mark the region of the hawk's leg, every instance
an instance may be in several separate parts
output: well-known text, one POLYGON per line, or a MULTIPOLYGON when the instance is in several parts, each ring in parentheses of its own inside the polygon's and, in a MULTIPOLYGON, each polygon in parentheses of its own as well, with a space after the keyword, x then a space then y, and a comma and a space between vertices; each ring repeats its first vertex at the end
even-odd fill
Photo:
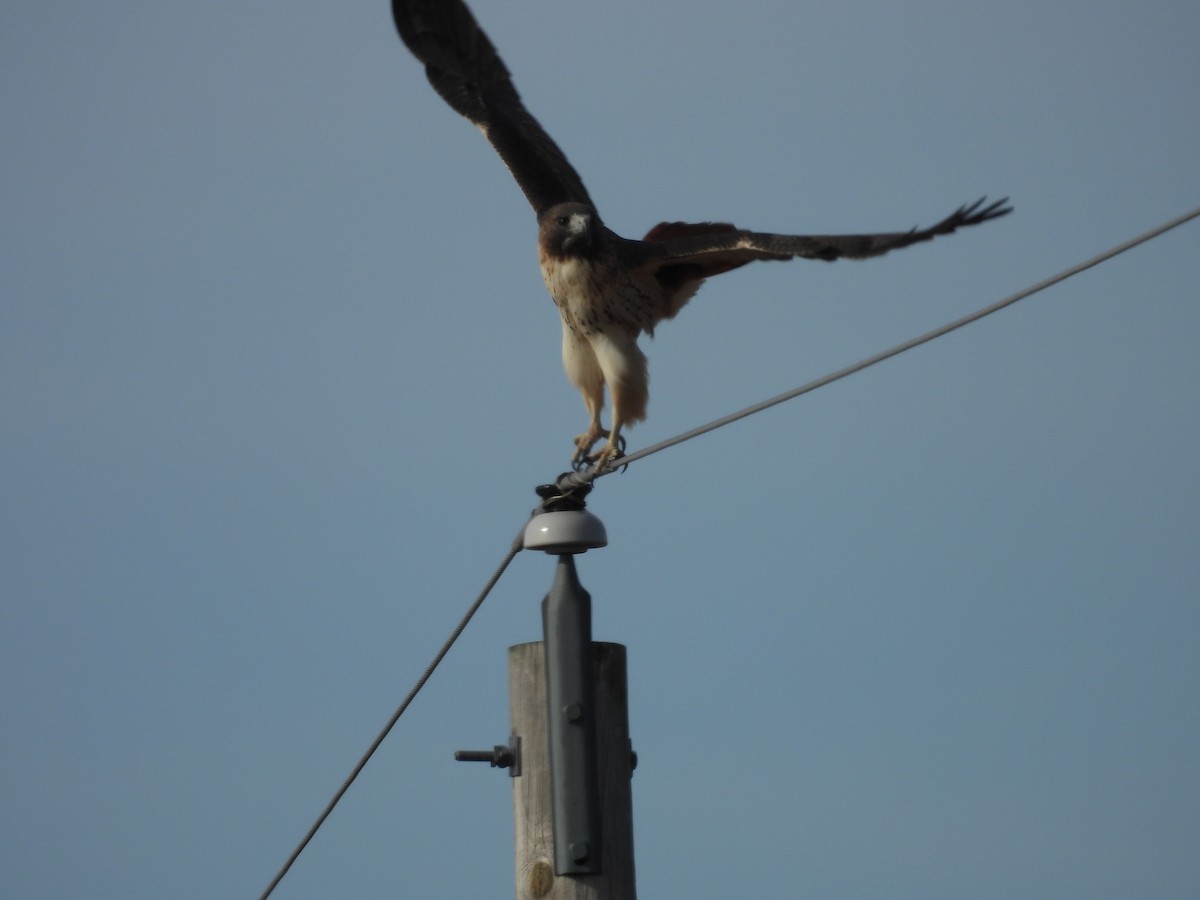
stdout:
POLYGON ((600 416, 604 400, 602 382, 598 391, 582 390, 584 401, 589 413, 590 419, 587 431, 574 437, 575 451, 572 458, 573 468, 580 469, 591 461, 590 451, 595 442, 605 435, 607 431, 601 423, 600 416))
POLYGON ((564 364, 569 378, 580 389, 590 419, 587 431, 575 438, 574 468, 579 469, 590 463, 601 467, 621 455, 623 446, 622 427, 644 420, 648 393, 648 377, 645 357, 636 344, 636 334, 619 330, 590 332, 585 341, 564 321, 564 364), (612 397, 612 429, 603 428, 600 417, 605 401, 606 382, 612 397), (591 454, 591 447, 607 433, 608 440, 599 453, 591 454))

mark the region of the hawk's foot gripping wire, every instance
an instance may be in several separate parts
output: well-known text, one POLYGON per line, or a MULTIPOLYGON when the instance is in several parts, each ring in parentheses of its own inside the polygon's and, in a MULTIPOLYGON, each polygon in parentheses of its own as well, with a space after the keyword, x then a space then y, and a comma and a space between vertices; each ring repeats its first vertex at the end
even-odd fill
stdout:
POLYGON ((625 455, 626 441, 624 435, 617 435, 615 445, 609 441, 598 453, 589 453, 590 445, 587 447, 577 444, 577 449, 572 459, 572 469, 576 472, 582 472, 591 469, 598 473, 604 470, 625 455))

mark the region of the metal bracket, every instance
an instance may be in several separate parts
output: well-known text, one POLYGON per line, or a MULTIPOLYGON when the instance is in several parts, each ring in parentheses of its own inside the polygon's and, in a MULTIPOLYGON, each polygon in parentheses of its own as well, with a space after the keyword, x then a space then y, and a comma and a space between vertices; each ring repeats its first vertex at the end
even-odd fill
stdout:
POLYGON ((572 557, 567 551, 558 557, 555 580, 542 605, 544 633, 545 667, 555 866, 556 874, 592 874, 602 872, 600 807, 597 773, 590 597, 579 582, 572 557))

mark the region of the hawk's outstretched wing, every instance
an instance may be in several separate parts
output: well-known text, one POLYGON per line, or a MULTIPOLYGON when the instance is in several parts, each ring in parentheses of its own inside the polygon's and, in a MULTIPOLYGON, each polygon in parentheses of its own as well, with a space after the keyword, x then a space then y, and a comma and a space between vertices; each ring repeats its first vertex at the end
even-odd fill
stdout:
POLYGON ((756 260, 784 260, 796 257, 826 260, 867 258, 876 256, 1008 214, 1007 197, 984 206, 985 197, 972 204, 965 205, 932 227, 901 232, 851 235, 783 235, 746 231, 724 223, 689 224, 685 223, 662 223, 654 227, 642 242, 627 244, 631 264, 661 271, 678 267, 677 274, 688 280, 716 275, 756 260))
POLYGON ((583 202, 594 208, 581 179, 559 148, 524 106, 504 64, 462 0, 392 0, 393 16, 402 41, 425 66, 428 80, 449 105, 480 128, 504 160, 537 214, 561 202, 583 202))

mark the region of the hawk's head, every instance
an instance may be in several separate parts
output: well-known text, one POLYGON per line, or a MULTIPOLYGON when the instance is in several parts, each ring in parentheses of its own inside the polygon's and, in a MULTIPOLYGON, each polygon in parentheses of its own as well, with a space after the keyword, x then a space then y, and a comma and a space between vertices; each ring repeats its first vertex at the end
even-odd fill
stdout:
POLYGON ((594 209, 586 204, 575 202, 557 204, 545 210, 539 217, 539 244, 542 252, 550 256, 561 258, 587 256, 592 254, 601 225, 594 209))

